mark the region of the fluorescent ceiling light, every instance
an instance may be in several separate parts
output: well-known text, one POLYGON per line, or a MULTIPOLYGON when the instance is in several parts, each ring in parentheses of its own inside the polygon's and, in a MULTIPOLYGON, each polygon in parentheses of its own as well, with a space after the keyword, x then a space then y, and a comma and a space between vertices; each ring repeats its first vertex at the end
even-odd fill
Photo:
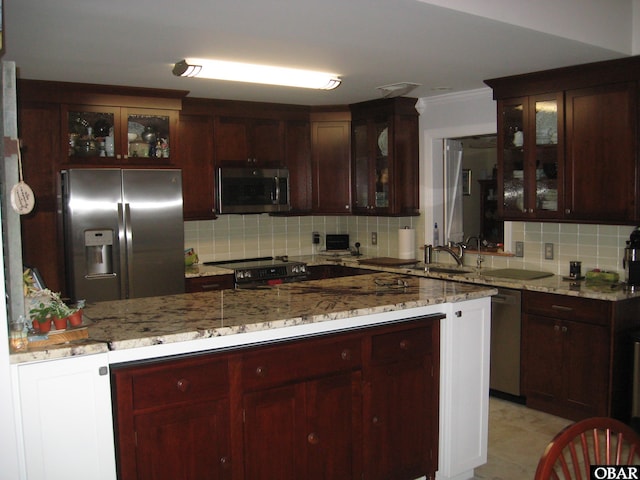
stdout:
POLYGON ((172 73, 177 76, 195 77, 275 85, 331 90, 336 88, 342 83, 337 74, 280 67, 215 60, 209 60, 193 58, 187 58, 175 64, 172 73))

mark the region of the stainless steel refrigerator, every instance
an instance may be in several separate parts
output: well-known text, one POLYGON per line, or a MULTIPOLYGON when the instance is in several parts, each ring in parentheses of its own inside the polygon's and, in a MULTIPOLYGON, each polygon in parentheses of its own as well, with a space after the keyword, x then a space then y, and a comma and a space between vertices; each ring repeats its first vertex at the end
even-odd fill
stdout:
POLYGON ((61 172, 61 185, 65 239, 65 255, 69 295, 75 300, 84 299, 88 302, 175 294, 184 292, 184 232, 183 221, 181 171, 176 169, 153 170, 131 169, 69 169, 61 172))

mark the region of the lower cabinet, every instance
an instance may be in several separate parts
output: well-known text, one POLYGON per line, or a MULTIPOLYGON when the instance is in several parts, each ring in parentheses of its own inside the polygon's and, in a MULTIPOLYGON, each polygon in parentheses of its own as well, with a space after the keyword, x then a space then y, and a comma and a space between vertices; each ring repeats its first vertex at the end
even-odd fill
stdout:
POLYGON ((411 479, 422 476, 433 479, 437 466, 438 418, 439 322, 443 315, 430 315, 391 324, 231 351, 118 366, 112 368, 116 412, 117 454, 120 479, 259 479, 290 478, 323 479, 350 478, 411 479))
POLYGON ((610 416, 611 387, 610 374, 613 343, 611 331, 612 322, 610 307, 612 302, 525 291, 523 295, 523 388, 528 406, 560 416, 576 420, 594 416, 610 416))
POLYGON ((20 408, 22 444, 20 450, 24 451, 23 468, 20 478, 32 480, 63 479, 74 480, 94 479, 99 480, 116 480, 116 467, 112 418, 110 383, 107 353, 102 353, 12 366, 19 396, 16 403, 20 408))

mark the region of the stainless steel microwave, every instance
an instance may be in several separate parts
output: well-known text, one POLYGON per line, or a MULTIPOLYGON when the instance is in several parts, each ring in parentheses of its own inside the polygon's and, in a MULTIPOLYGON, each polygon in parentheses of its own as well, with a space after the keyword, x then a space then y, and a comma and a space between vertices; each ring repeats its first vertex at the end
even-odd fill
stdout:
POLYGON ((260 213, 281 212, 290 211, 290 180, 288 168, 250 168, 222 167, 216 169, 216 210, 218 214, 260 213))

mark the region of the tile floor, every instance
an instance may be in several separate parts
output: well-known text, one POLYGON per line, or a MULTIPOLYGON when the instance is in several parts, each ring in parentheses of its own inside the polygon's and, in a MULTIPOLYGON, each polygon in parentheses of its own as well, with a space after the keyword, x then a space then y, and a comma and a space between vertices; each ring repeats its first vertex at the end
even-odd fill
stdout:
POLYGON ((547 445, 557 432, 572 422, 568 420, 527 408, 523 405, 500 399, 491 396, 489 411, 489 430, 488 463, 476 469, 474 479, 481 480, 533 480, 538 461, 547 445))

